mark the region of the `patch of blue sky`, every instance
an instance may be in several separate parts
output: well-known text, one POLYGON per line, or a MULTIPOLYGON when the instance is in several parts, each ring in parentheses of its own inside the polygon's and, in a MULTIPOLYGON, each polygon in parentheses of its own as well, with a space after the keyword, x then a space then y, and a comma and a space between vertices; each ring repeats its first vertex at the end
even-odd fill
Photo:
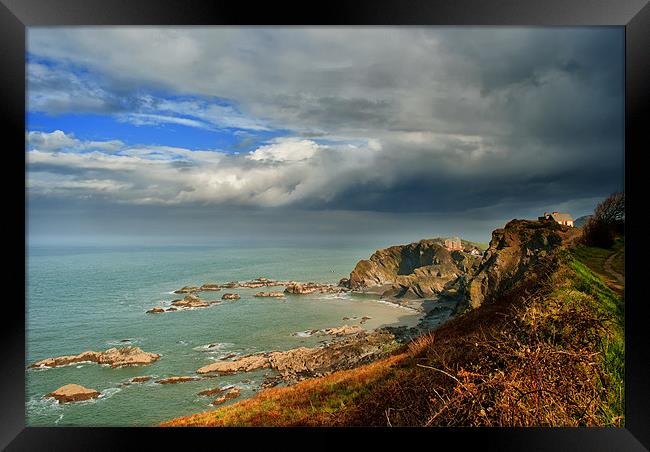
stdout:
POLYGON ((55 116, 40 112, 27 112, 26 124, 28 131, 38 131, 50 133, 58 129, 68 134, 73 134, 75 138, 85 141, 102 141, 119 140, 128 145, 149 145, 178 147, 193 150, 217 150, 231 153, 238 152, 243 153, 253 150, 274 138, 290 135, 290 131, 283 129, 276 129, 260 131, 254 131, 238 129, 205 129, 177 124, 162 123, 156 124, 138 125, 122 121, 113 115, 73 113, 60 114, 55 116))
POLYGON ((85 67, 61 61, 38 57, 28 53, 26 62, 42 65, 52 70, 52 78, 58 82, 50 86, 39 84, 34 93, 36 98, 45 102, 30 102, 34 110, 27 112, 27 131, 50 132, 60 130, 81 140, 98 141, 120 140, 128 145, 147 145, 180 147, 192 150, 216 150, 235 153, 249 152, 277 137, 293 135, 290 130, 271 127, 262 120, 242 113, 236 101, 216 96, 192 95, 175 93, 160 86, 139 86, 135 83, 123 84, 115 80, 111 81, 85 67), (51 106, 46 100, 52 97, 64 100, 54 104, 55 111, 48 111, 51 106), (97 102, 81 103, 76 100, 84 97, 93 99, 97 96, 97 102), (67 96, 60 96, 60 90, 69 91, 67 96), (85 111, 87 105, 91 105, 95 110, 85 111))

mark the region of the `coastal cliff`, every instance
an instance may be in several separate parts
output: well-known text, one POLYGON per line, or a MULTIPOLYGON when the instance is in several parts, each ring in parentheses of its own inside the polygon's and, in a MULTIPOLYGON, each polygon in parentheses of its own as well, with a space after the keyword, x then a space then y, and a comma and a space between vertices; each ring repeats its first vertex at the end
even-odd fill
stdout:
POLYGON ((375 251, 369 259, 359 261, 348 278, 341 280, 340 285, 358 292, 378 294, 383 297, 402 298, 426 298, 438 294, 460 282, 459 278, 478 267, 481 257, 462 251, 451 251, 446 248, 442 239, 430 239, 404 245, 393 246, 375 251))
POLYGON ((538 265, 557 250, 571 244, 579 236, 579 232, 576 228, 561 225, 555 222, 544 222, 524 220, 512 220, 502 228, 493 231, 491 241, 480 263, 473 273, 469 275, 463 289, 465 303, 475 309, 484 303, 492 301, 502 295, 506 291, 532 277, 536 277, 535 270, 538 265))

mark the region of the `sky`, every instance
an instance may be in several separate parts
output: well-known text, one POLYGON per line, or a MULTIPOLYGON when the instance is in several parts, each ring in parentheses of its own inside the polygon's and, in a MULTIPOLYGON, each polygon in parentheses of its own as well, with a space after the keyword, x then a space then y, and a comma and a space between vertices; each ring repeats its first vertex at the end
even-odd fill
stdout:
POLYGON ((333 246, 360 243, 383 246, 439 236, 458 235, 469 240, 488 242, 492 231, 514 218, 534 218, 546 211, 564 211, 576 218, 592 212, 599 200, 624 187, 624 33, 622 27, 547 28, 479 27, 29 27, 27 38, 26 198, 28 209, 28 242, 35 244, 116 244, 323 243, 333 246))

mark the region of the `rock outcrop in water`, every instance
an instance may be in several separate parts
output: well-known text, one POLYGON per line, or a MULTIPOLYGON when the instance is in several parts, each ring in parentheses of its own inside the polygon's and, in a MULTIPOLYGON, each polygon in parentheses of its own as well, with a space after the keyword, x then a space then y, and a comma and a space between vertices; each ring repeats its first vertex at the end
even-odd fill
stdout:
POLYGON ((162 379, 155 381, 155 383, 160 384, 173 384, 191 381, 196 381, 200 379, 201 378, 190 376, 178 376, 174 377, 170 377, 162 379))
POLYGON ((467 281, 464 291, 467 303, 474 308, 497 297, 510 288, 530 275, 535 265, 549 256, 558 249, 568 244, 580 235, 580 231, 576 228, 561 225, 555 222, 544 222, 525 220, 513 220, 506 224, 504 228, 493 231, 491 240, 488 248, 482 259, 478 268, 467 281))
POLYGON ((200 287, 190 286, 186 286, 178 290, 174 291, 174 293, 179 294, 184 294, 197 292, 201 290, 200 287))
POLYGON ((206 283, 207 284, 203 284, 200 288, 200 291, 218 291, 221 289, 219 285, 218 284, 206 283))
POLYGON ((284 297, 284 293, 275 291, 267 292, 261 291, 263 292, 258 292, 253 296, 258 297, 269 297, 282 298, 284 297))
POLYGON ((345 289, 341 287, 336 286, 332 284, 325 284, 319 283, 309 282, 307 283, 295 283, 288 285, 285 289, 285 293, 297 295, 317 293, 339 293, 345 291, 345 289))
POLYGON ((240 396, 240 392, 239 388, 232 388, 227 391, 224 395, 215 399, 211 404, 214 405, 218 405, 222 404, 228 400, 235 398, 240 396))
POLYGON ((146 365, 150 364, 160 358, 160 354, 145 352, 137 347, 125 347, 121 348, 113 348, 109 349, 104 352, 88 351, 82 353, 78 355, 71 355, 45 359, 32 364, 29 368, 56 367, 83 362, 91 362, 108 365, 114 368, 127 366, 146 365))
POLYGON ((80 385, 74 384, 67 384, 46 395, 45 398, 54 398, 60 403, 67 403, 81 401, 99 397, 100 393, 93 389, 86 388, 80 385))
POLYGON ((235 293, 225 293, 222 297, 223 300, 236 300, 241 298, 240 295, 239 295, 235 293))
POLYGON ((204 308, 209 306, 209 303, 208 303, 191 292, 190 294, 185 297, 181 300, 175 300, 170 303, 174 306, 188 308, 204 308))
POLYGON ((460 278, 477 267, 481 258, 462 251, 450 251, 446 249, 442 239, 430 239, 404 245, 394 246, 376 251, 369 259, 359 261, 351 273, 349 278, 343 278, 339 284, 355 291, 379 294, 383 297, 398 298, 425 298, 433 296, 461 282, 460 278))

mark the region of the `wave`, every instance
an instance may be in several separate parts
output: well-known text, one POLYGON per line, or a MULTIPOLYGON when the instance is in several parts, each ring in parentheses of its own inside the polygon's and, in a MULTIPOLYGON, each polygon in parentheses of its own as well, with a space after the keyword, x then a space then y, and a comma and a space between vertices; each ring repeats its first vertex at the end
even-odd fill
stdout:
POLYGON ((314 333, 310 330, 304 330, 306 331, 301 331, 292 333, 292 336, 299 337, 311 337, 314 333))
POLYGON ((123 347, 130 346, 135 344, 139 344, 142 342, 142 338, 138 337, 136 338, 130 338, 115 340, 109 340, 105 342, 108 345, 116 347, 123 347))
POLYGON ((59 412, 64 409, 64 405, 59 403, 56 399, 50 398, 46 398, 43 396, 40 396, 31 398, 26 404, 27 412, 33 414, 38 415, 42 415, 51 414, 54 412, 59 412))
POLYGON ((104 400, 108 399, 123 390, 122 389, 121 387, 110 387, 101 392, 97 399, 89 399, 87 402, 93 401, 104 400))
POLYGON ((193 346, 193 350, 199 351, 210 352, 221 352, 227 347, 233 346, 235 344, 231 343, 210 343, 212 344, 207 344, 194 347, 193 346))
POLYGON ((346 300, 351 300, 352 298, 351 294, 349 293, 336 293, 332 294, 326 294, 316 298, 316 299, 323 300, 333 300, 337 299, 346 300))
POLYGON ((379 299, 375 300, 371 300, 371 301, 375 301, 384 304, 389 305, 393 307, 398 308, 416 313, 421 313, 421 311, 417 310, 417 309, 406 306, 400 305, 393 302, 392 302, 379 299))

